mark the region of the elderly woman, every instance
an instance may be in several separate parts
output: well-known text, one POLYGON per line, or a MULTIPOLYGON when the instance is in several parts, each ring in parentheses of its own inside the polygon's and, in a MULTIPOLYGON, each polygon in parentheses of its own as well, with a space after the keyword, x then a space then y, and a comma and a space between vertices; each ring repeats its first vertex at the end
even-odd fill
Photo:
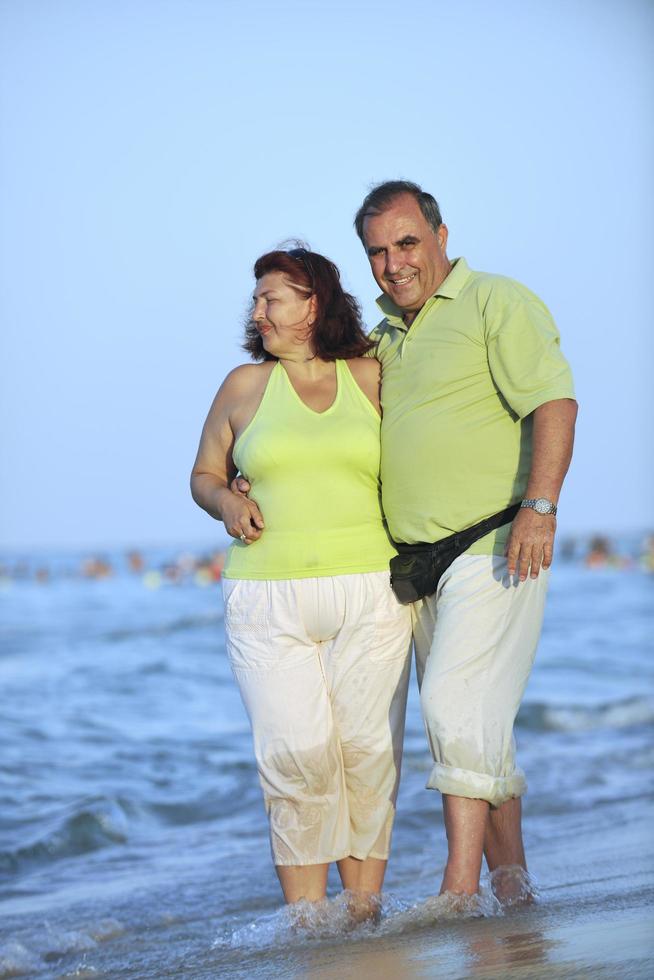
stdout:
POLYGON ((223 382, 206 420, 191 480, 193 499, 234 536, 224 571, 225 620, 228 656, 252 725, 256 760, 269 820, 273 861, 287 902, 324 899, 329 864, 336 861, 344 889, 362 897, 351 905, 372 908, 381 889, 388 856, 399 779, 409 663, 410 613, 396 600, 389 586, 388 562, 394 553, 384 526, 379 497, 380 366, 376 359, 364 356, 372 346, 363 333, 357 301, 343 290, 337 268, 327 258, 304 249, 266 253, 253 266, 256 284, 245 346, 256 363, 236 367, 223 382), (239 469, 251 484, 249 497, 231 491, 230 483, 239 469))

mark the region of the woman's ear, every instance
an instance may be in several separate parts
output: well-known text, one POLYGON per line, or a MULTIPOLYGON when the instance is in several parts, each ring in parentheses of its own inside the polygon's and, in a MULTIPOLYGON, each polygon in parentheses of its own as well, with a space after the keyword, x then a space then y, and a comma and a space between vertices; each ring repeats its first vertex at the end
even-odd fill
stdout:
POLYGON ((309 326, 313 326, 317 318, 318 304, 315 293, 310 296, 309 301, 310 305, 309 312, 307 320, 309 326))

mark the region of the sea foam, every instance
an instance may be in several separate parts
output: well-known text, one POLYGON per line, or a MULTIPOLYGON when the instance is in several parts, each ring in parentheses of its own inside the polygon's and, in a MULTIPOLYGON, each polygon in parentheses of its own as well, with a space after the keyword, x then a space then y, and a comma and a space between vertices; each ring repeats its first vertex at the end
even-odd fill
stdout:
POLYGON ((406 903, 389 894, 382 895, 378 916, 374 914, 366 921, 361 921, 352 913, 356 901, 350 892, 344 891, 336 897, 315 902, 300 901, 258 918, 252 922, 221 935, 213 942, 213 948, 258 950, 290 945, 299 946, 319 943, 347 936, 350 940, 400 934, 424 928, 440 922, 503 915, 503 906, 486 884, 478 895, 462 895, 447 892, 413 904, 406 903))

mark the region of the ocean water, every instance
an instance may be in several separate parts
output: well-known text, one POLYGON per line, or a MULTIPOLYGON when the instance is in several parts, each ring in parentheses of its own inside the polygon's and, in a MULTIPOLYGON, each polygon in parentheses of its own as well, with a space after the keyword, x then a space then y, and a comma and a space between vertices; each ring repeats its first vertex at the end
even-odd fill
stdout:
MULTIPOLYGON (((381 925, 348 932, 336 877, 330 878, 330 901, 304 927, 285 913, 269 854, 266 822, 252 757, 249 728, 225 655, 220 587, 207 575, 130 574, 126 569, 104 579, 66 575, 66 556, 59 556, 46 580, 25 574, 0 580, 0 977, 314 977, 351 976, 336 959, 382 955, 376 977, 405 975, 394 938, 427 929, 441 936, 438 956, 464 942, 471 963, 485 934, 478 914, 500 915, 489 895, 481 907, 455 908, 436 898, 446 852, 439 795, 423 788, 431 766, 412 680, 398 813, 381 925)), ((531 870, 540 885, 539 923, 554 915, 559 931, 569 915, 614 908, 639 910, 653 894, 651 806, 654 795, 654 575, 637 566, 589 569, 576 559, 556 564, 538 659, 516 727, 519 759, 530 782, 525 802, 525 836, 531 870)), ((523 909, 505 946, 516 963, 528 915, 523 909)), ((549 940, 538 954, 556 977, 557 943, 549 940)), ((607 934, 598 934, 598 977, 612 950, 607 934)))

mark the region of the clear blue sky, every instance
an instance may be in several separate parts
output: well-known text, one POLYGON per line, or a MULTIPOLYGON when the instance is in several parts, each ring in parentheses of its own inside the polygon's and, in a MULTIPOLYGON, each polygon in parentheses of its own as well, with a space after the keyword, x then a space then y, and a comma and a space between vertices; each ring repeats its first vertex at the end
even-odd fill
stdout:
POLYGON ((223 374, 242 359, 238 341, 255 257, 285 238, 300 236, 336 261, 373 325, 377 291, 350 222, 371 181, 402 176, 419 181, 437 197, 450 230, 450 256, 465 255, 471 267, 515 276, 543 297, 555 316, 575 372, 581 409, 576 457, 561 503, 562 530, 621 530, 654 525, 652 280, 653 234, 654 5, 646 0, 470 0, 399 3, 292 0, 275 4, 245 0, 0 0, 0 350, 2 469, 0 539, 10 547, 210 542, 223 534, 190 500, 188 477, 204 416, 223 374))

